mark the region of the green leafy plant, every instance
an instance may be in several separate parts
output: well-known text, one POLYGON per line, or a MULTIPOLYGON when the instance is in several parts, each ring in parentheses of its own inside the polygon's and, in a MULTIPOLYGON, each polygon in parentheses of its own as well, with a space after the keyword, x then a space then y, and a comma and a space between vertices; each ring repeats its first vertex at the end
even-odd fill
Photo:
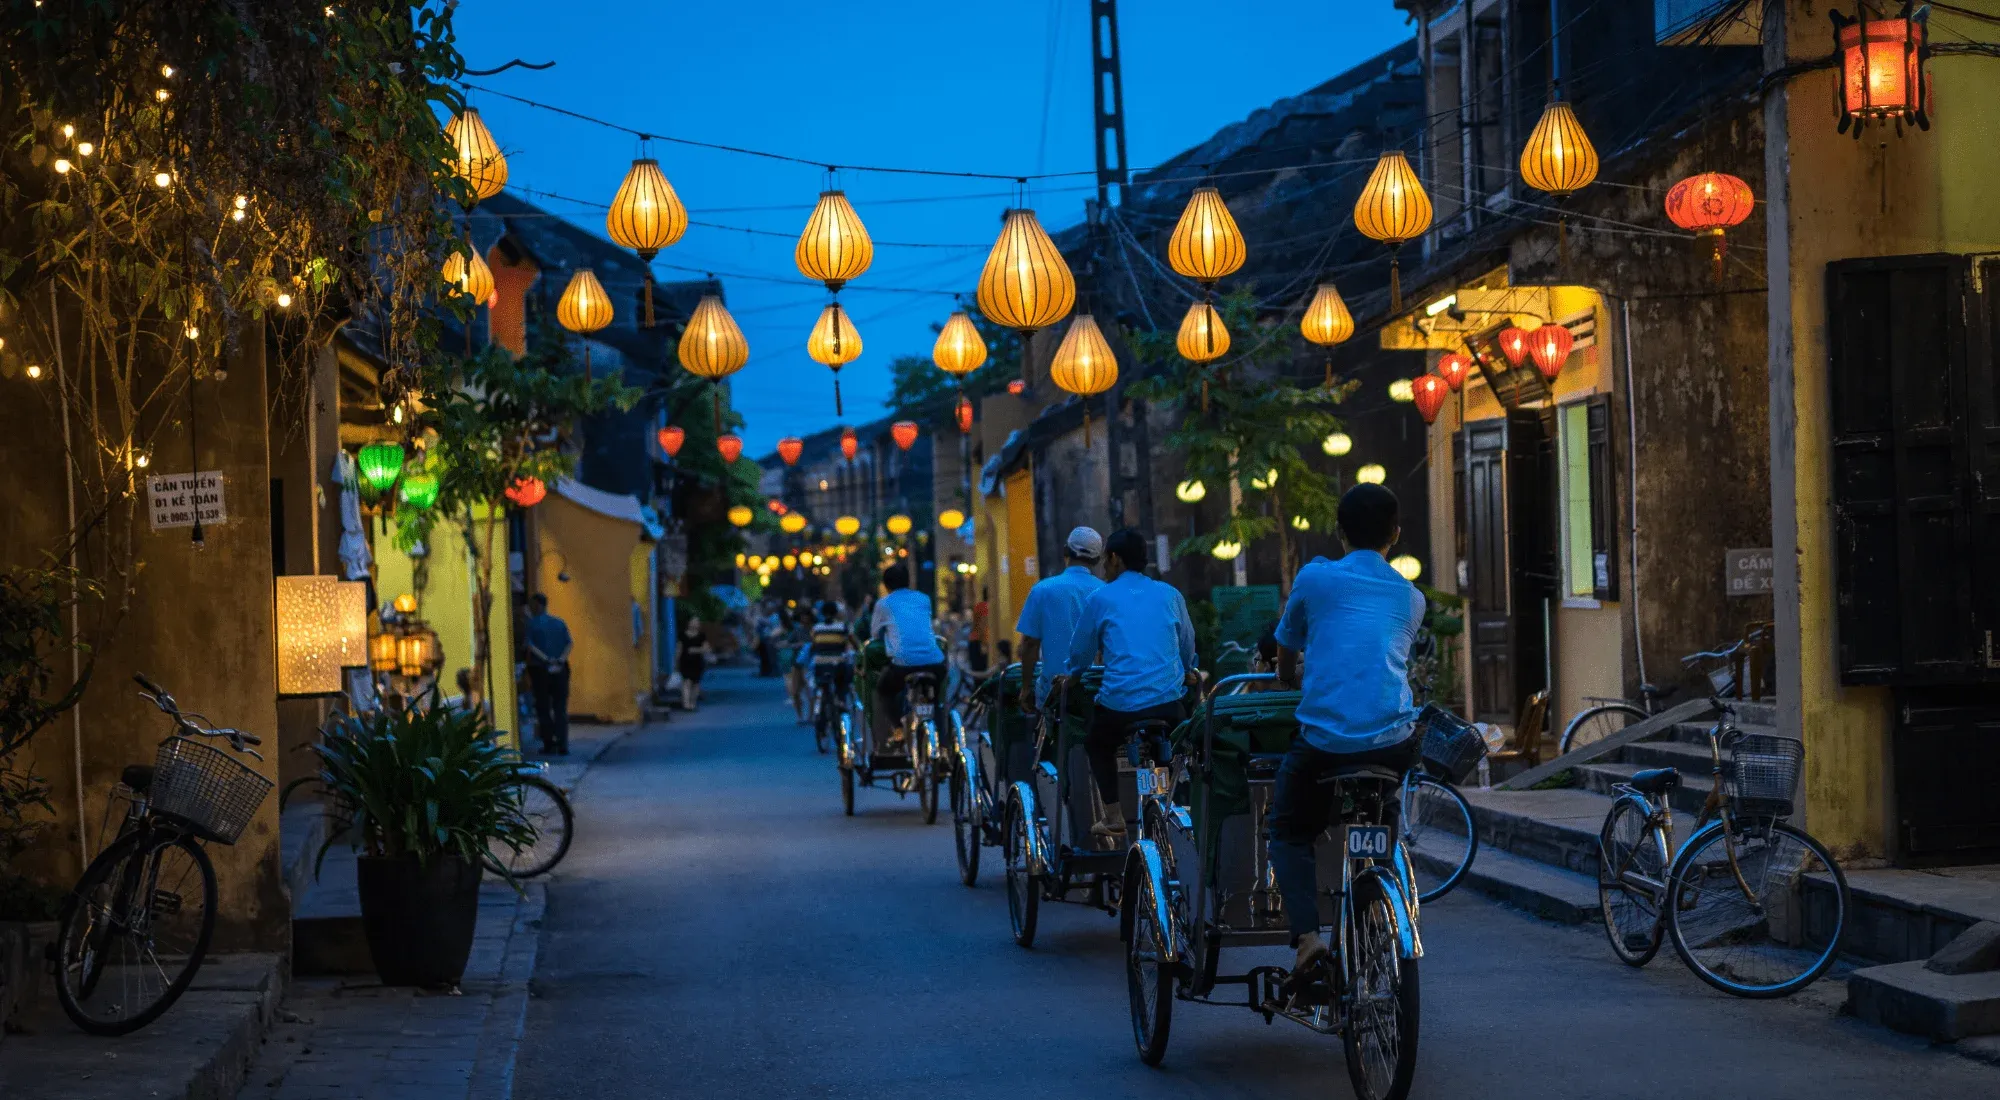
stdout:
POLYGON ((285 798, 304 785, 315 784, 330 804, 336 825, 316 856, 315 871, 333 844, 344 839, 370 856, 413 856, 423 863, 447 854, 477 864, 491 841, 519 849, 535 842, 537 832, 522 812, 515 756, 494 739, 494 731, 484 714, 440 707, 434 694, 422 705, 405 710, 386 708, 365 716, 336 716, 311 748, 319 763, 318 773, 286 786, 285 798))
POLYGON ((94 650, 83 641, 71 638, 63 614, 78 602, 100 596, 100 586, 67 568, 43 569, 19 568, 0 571, 0 762, 4 760, 52 720, 76 704, 89 680, 89 671, 94 662, 94 650), (84 671, 60 692, 50 694, 57 675, 54 660, 73 646, 82 651, 86 659, 84 671))
POLYGON ((13 862, 32 847, 53 825, 48 783, 40 777, 12 769, 7 758, 0 755, 0 920, 40 921, 57 919, 63 894, 13 870, 13 862))
POLYGON ((1464 632, 1464 597, 1418 584, 1426 600, 1426 607, 1409 670, 1409 675, 1413 688, 1420 697, 1455 711, 1461 710, 1462 687, 1458 660, 1459 646, 1458 639, 1464 632))

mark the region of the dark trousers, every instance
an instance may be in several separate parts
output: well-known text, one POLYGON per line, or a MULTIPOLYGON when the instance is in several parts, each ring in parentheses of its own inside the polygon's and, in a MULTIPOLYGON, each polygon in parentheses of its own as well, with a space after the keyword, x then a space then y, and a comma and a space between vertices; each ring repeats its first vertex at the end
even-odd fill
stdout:
POLYGON ((944 662, 917 666, 891 665, 884 669, 875 686, 875 730, 878 745, 887 738, 893 726, 902 716, 902 693, 908 677, 916 673, 930 673, 934 675, 940 698, 944 690, 947 667, 944 662))
POLYGON ((1269 859, 1283 899, 1293 941, 1320 928, 1314 843, 1333 821, 1339 785, 1329 779, 1330 773, 1341 767, 1369 763, 1404 770, 1416 765, 1422 739, 1415 736, 1385 747, 1350 753, 1329 753, 1312 746, 1302 736, 1296 738, 1277 775, 1272 807, 1267 824, 1269 859))
POLYGON ((1120 802, 1117 759, 1121 748, 1129 738, 1129 729, 1135 722, 1154 719, 1167 721, 1170 729, 1184 720, 1185 712, 1179 699, 1135 711, 1120 711, 1100 706, 1095 709, 1084 746, 1101 801, 1108 805, 1120 802))
POLYGON ((562 753, 567 751, 568 727, 567 706, 570 684, 570 670, 566 663, 554 672, 543 666, 530 664, 529 671, 534 698, 537 726, 537 737, 544 752, 562 753))

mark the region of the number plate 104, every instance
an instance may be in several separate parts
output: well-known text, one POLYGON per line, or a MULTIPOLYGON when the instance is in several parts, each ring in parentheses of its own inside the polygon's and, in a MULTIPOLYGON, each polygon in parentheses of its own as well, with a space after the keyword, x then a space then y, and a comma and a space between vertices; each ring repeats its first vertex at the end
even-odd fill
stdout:
POLYGON ((1386 826, 1349 826, 1347 833, 1347 853, 1350 859, 1388 859, 1392 845, 1391 830, 1386 826))

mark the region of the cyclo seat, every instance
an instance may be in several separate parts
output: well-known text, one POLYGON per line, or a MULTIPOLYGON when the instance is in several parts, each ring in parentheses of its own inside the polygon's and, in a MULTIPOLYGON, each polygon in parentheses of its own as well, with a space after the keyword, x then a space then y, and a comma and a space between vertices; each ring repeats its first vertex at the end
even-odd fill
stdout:
POLYGON ((153 765, 135 764, 124 767, 121 777, 121 782, 135 793, 144 794, 148 792, 154 777, 155 769, 153 765))
POLYGON ((1320 782, 1334 782, 1360 780, 1379 780, 1391 783, 1401 783, 1404 777, 1404 772, 1398 769, 1378 764, 1351 764, 1337 767, 1325 772, 1320 782))
POLYGON ((1676 789, 1680 783, 1680 775, 1676 767, 1666 767, 1638 771, 1631 776, 1627 783, 1634 789, 1645 794, 1663 794, 1676 789))

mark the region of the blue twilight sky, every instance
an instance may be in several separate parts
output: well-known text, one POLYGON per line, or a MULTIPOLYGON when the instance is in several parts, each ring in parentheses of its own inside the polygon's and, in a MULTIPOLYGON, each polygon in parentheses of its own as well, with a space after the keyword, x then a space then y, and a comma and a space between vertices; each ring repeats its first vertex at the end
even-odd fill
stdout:
MULTIPOLYGON (((455 21, 468 68, 491 68, 513 58, 558 63, 547 71, 513 70, 472 82, 656 133, 846 163, 1021 174, 1092 170, 1088 0, 664 3, 654 0, 472 0, 459 6, 455 21)), ((1413 33, 1389 0, 1125 0, 1119 11, 1130 164, 1137 170, 1158 163, 1277 99, 1307 90, 1413 33)), ((695 220, 734 228, 695 227, 655 262, 663 282, 717 271, 753 352, 733 391, 751 453, 766 453, 780 436, 814 431, 835 423, 829 372, 806 357, 803 343, 827 296, 795 271, 792 245, 824 181, 824 169, 656 142, 652 150, 695 220)), ((881 416, 892 357, 930 354, 932 324, 950 313, 952 292, 971 292, 1012 183, 843 171, 839 178, 878 245, 872 269, 841 294, 866 343, 864 356, 841 371, 849 422, 881 416), (960 248, 895 247, 887 241, 967 246, 960 248)), ((607 203, 639 148, 632 136, 473 91, 470 96, 509 155, 510 185, 607 203)), ((1094 183, 1084 176, 1033 184, 1029 198, 1051 230, 1079 221, 1094 183)), ((602 211, 530 194, 527 198, 603 235, 602 211)))

